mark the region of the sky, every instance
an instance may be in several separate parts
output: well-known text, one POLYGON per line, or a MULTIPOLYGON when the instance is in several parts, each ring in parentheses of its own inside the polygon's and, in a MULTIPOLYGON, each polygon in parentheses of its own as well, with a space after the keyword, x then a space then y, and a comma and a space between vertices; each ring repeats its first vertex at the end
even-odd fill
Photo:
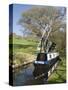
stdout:
POLYGON ((13 33, 16 33, 18 35, 23 35, 21 31, 21 29, 24 27, 20 27, 22 26, 18 24, 19 19, 20 21, 21 15, 22 13, 27 10, 31 8, 33 6, 31 5, 18 4, 14 4, 13 7, 13 33))

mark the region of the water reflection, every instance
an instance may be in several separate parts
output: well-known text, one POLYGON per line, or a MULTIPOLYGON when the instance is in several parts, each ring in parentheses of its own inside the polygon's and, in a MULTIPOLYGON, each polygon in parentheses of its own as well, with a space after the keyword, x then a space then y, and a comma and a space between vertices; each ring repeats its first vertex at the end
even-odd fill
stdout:
POLYGON ((27 85, 31 85, 42 84, 46 83, 44 77, 41 78, 36 80, 33 75, 34 68, 33 64, 29 64, 29 65, 22 67, 21 66, 18 70, 17 68, 13 75, 13 82, 14 86, 18 86, 27 85))

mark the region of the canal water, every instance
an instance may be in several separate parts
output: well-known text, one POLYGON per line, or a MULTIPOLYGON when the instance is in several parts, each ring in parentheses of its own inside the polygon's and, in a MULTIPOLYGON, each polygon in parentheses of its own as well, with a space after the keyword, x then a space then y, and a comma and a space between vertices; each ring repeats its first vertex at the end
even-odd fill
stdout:
POLYGON ((33 63, 32 63, 28 65, 23 67, 23 66, 17 69, 16 70, 13 74, 13 85, 16 86, 30 85, 36 85, 48 83, 45 81, 45 78, 35 79, 33 75, 34 68, 33 63))

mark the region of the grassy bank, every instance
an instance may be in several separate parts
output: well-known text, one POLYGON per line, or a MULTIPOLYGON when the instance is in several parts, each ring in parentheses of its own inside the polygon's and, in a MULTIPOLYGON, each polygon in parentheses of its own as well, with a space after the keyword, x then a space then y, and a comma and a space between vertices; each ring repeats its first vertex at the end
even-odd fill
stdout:
POLYGON ((66 81, 66 62, 65 58, 62 58, 58 65, 56 69, 49 78, 48 81, 48 83, 65 83, 66 81))
MULTIPOLYGON (((38 42, 36 39, 30 38, 21 38, 23 37, 14 36, 13 39, 13 60, 10 60, 10 65, 13 61, 13 67, 16 67, 26 63, 33 62, 31 61, 35 60, 36 56, 36 50, 38 42)), ((11 37, 10 40, 10 57, 11 55, 12 51, 11 53, 12 49, 11 46, 12 42, 11 41, 11 37)))

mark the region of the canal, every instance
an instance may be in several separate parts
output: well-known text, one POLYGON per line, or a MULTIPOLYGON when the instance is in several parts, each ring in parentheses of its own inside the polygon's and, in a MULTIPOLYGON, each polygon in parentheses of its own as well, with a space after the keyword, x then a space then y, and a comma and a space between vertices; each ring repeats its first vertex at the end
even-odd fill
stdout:
POLYGON ((16 86, 30 85, 36 85, 43 84, 47 83, 44 77, 37 79, 35 79, 33 75, 34 67, 33 63, 30 64, 25 66, 23 66, 15 70, 15 72, 13 72, 13 85, 16 86))

